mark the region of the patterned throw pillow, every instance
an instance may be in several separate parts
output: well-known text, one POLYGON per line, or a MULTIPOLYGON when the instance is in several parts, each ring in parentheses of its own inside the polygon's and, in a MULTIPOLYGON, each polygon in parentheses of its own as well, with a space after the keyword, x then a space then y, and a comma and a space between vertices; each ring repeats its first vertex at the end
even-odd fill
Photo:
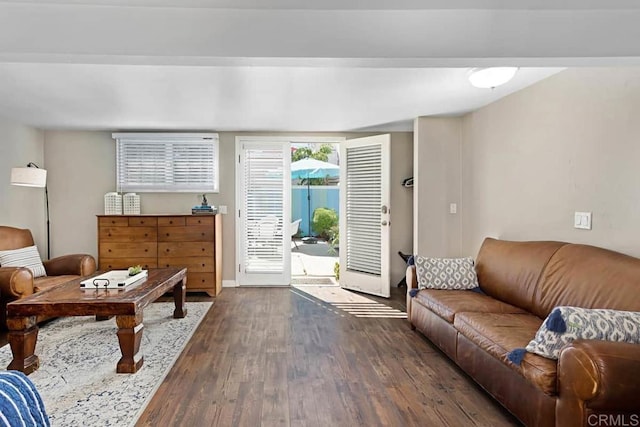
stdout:
POLYGON ((562 306, 554 308, 537 332, 533 340, 527 345, 526 350, 551 359, 557 359, 562 348, 577 339, 589 339, 619 342, 640 343, 640 312, 633 312, 604 309, 588 309, 577 307, 562 306))
POLYGON ((417 256, 415 258, 416 271, 419 289, 435 289, 466 290, 475 288, 479 286, 473 260, 472 258, 433 258, 417 256))
POLYGON ((37 247, 35 245, 19 249, 0 251, 0 266, 5 267, 25 267, 31 270, 34 278, 37 277, 46 276, 46 271, 41 260, 37 247))

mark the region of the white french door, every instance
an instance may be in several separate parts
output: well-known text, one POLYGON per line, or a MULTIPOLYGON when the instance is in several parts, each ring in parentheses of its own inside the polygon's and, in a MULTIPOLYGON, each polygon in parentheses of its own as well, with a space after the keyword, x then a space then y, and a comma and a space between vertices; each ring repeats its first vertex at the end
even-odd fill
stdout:
POLYGON ((340 283, 342 287, 385 297, 390 297, 390 272, 389 268, 390 232, 390 135, 386 134, 344 141, 341 145, 340 198, 340 283))
POLYGON ((291 277, 290 264, 290 198, 291 190, 290 167, 290 145, 288 141, 279 141, 261 142, 238 138, 237 143, 238 159, 239 163, 237 178, 239 192, 237 197, 238 215, 238 246, 237 251, 238 269, 237 284, 250 286, 263 285, 271 286, 276 285, 289 286, 291 277))

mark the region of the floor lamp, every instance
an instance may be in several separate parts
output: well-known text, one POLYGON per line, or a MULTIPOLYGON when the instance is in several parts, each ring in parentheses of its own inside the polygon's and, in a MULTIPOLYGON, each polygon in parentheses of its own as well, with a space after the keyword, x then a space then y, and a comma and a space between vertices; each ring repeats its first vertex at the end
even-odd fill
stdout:
POLYGON ((50 225, 49 210, 48 191, 46 183, 47 171, 38 167, 35 163, 29 162, 25 168, 12 168, 11 175, 11 184, 18 186, 37 187, 45 189, 46 213, 47 235, 47 259, 50 259, 50 225))

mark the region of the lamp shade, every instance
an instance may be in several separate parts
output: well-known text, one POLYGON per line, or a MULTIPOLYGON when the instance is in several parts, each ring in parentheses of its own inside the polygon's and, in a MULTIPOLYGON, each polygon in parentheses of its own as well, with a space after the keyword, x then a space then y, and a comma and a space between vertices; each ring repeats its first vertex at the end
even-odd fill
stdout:
POLYGON ((11 185, 33 187, 46 187, 46 182, 47 170, 33 167, 26 167, 24 168, 12 168, 11 173, 11 185))
POLYGON ((510 81, 515 75, 518 69, 517 67, 495 67, 491 68, 477 68, 470 71, 469 80, 474 87, 481 88, 494 88, 510 81))

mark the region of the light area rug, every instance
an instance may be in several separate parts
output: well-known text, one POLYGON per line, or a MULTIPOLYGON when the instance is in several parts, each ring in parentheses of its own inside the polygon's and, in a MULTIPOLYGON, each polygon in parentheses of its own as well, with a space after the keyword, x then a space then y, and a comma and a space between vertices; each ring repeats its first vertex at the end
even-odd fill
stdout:
MULTIPOLYGON (((93 317, 71 317, 57 319, 40 328, 35 353, 40 359, 40 368, 29 376, 41 394, 53 426, 125 426, 134 424, 182 351, 213 303, 209 302, 186 302, 188 313, 184 319, 172 319, 174 304, 162 302, 149 305, 144 311, 144 328, 140 351, 144 356, 144 364, 136 374, 116 374, 116 365, 121 356, 116 331, 115 318, 105 321, 96 322, 93 317)), ((0 349, 0 367, 6 367, 12 358, 9 344, 0 349)))

